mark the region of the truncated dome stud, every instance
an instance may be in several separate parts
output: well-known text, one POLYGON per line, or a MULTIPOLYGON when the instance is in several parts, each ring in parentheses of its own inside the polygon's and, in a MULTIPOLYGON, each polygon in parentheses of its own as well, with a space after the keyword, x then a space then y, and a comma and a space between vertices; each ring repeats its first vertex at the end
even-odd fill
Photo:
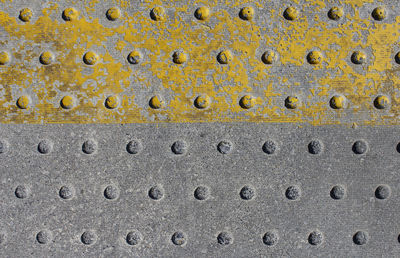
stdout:
POLYGON ((166 19, 166 15, 165 11, 163 7, 158 6, 158 7, 153 8, 150 13, 150 16, 152 20, 157 21, 162 21, 166 19))
POLYGON ((323 56, 321 52, 319 51, 312 51, 308 53, 307 58, 308 63, 314 65, 320 64, 323 60, 323 56))
POLYGON ((251 7, 245 7, 241 9, 239 13, 239 17, 244 20, 250 21, 251 20, 254 18, 254 14, 255 12, 253 8, 251 7))
POLYGON ((61 99, 60 104, 63 109, 72 109, 74 106, 75 101, 73 97, 68 95, 66 96, 65 96, 61 99))
POLYGON ((358 65, 363 64, 366 62, 366 54, 364 52, 360 51, 355 51, 351 56, 351 60, 353 63, 358 65))
POLYGON ((11 58, 10 59, 10 54, 8 52, 4 51, 0 51, 0 65, 5 65, 9 63, 11 58))
POLYGON ((376 97, 374 101, 374 106, 378 109, 384 109, 388 107, 390 103, 389 99, 388 97, 383 95, 380 95, 376 97))
POLYGON ((210 15, 210 9, 208 7, 204 6, 197 8, 195 11, 194 15, 197 19, 202 21, 207 20, 210 15))
POLYGON ((28 8, 25 8, 21 9, 21 10, 19 14, 19 19, 24 22, 29 22, 31 19, 33 15, 32 10, 28 8))
POLYGON ((283 14, 284 18, 291 21, 296 20, 299 14, 297 9, 295 7, 291 6, 287 8, 286 8, 283 14))
POLYGON ((106 13, 106 17, 111 21, 114 21, 120 18, 121 14, 121 13, 120 9, 116 7, 111 7, 113 8, 108 9, 106 13))
POLYGON ((54 63, 55 58, 54 54, 50 51, 46 51, 41 54, 39 59, 41 64, 46 65, 50 65, 53 61, 54 63))
POLYGON ((336 21, 343 17, 344 13, 344 11, 342 7, 333 7, 329 10, 328 15, 328 16, 331 20, 335 20, 336 21))
POLYGON ((298 107, 299 103, 299 99, 295 96, 290 96, 285 99, 285 107, 289 109, 296 109, 298 107))
POLYGON ((265 52, 264 52, 261 59, 262 60, 264 64, 272 64, 276 61, 277 57, 277 56, 276 52, 272 51, 273 50, 269 50, 265 52))
POLYGON ((132 64, 139 64, 139 62, 140 62, 142 58, 142 54, 139 51, 135 50, 131 52, 130 52, 127 58, 128 62, 132 64))
POLYGON ((232 51, 226 50, 221 51, 217 56, 217 59, 220 64, 227 64, 231 62, 233 58, 233 56, 231 52, 232 51))
POLYGON ((164 103, 164 102, 161 97, 156 95, 151 98, 149 102, 149 106, 153 109, 158 109, 162 108, 162 107, 164 103))
POLYGON ((384 7, 379 7, 375 8, 372 12, 372 16, 375 20, 380 21, 381 21, 386 18, 386 11, 384 7))
POLYGON ((197 97, 194 102, 195 107, 199 109, 204 109, 208 107, 209 107, 209 106, 211 102, 210 97, 209 97, 206 95, 201 95, 197 97))
POLYGON ((19 108, 22 109, 27 109, 29 106, 30 102, 30 98, 27 96, 22 96, 18 98, 17 103, 16 103, 19 108))
POLYGON ((79 17, 79 13, 75 8, 71 7, 69 7, 64 10, 62 14, 62 18, 66 21, 73 21, 78 19, 79 17))
POLYGON ((340 95, 336 95, 331 98, 329 103, 331 108, 334 109, 343 109, 345 106, 345 98, 342 96, 340 95))
POLYGON ((252 96, 250 95, 246 95, 244 96, 240 99, 239 104, 243 109, 248 109, 252 108, 255 104, 255 98, 252 96))
POLYGON ((83 57, 83 60, 86 65, 93 65, 97 63, 99 59, 99 57, 96 53, 92 51, 89 51, 85 53, 83 57))

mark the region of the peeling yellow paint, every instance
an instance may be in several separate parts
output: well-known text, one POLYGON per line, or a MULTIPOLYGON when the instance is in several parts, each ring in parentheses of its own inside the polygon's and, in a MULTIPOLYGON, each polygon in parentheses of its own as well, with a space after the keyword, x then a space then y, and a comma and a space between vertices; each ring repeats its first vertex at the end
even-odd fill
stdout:
POLYGON ((146 0, 133 10, 131 1, 107 1, 90 0, 67 7, 61 6, 59 1, 47 3, 41 13, 21 11, 29 22, 25 22, 15 13, 7 13, 7 3, 0 13, 0 25, 7 37, 0 42, 0 87, 3 93, 0 99, 1 118, 3 123, 130 123, 153 122, 275 122, 308 123, 315 125, 334 124, 400 124, 400 75, 399 40, 400 36, 400 17, 390 18, 386 12, 391 7, 378 4, 365 13, 360 7, 373 0, 347 0, 336 6, 320 0, 308 0, 285 6, 277 1, 274 9, 265 9, 265 1, 214 1, 196 0, 191 2, 146 0), (22 95, 28 99, 19 104, 22 95), (24 103, 30 108, 20 110, 24 103))

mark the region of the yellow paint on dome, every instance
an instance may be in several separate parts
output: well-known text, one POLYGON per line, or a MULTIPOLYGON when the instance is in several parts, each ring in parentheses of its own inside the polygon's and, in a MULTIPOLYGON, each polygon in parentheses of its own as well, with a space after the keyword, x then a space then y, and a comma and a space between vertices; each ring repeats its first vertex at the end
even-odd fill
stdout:
POLYGON ((29 22, 31 19, 33 15, 32 10, 28 8, 25 8, 21 9, 19 16, 20 20, 24 22, 29 22))
POLYGON ((342 96, 338 95, 331 97, 330 104, 331 108, 336 109, 341 109, 345 107, 345 98, 342 96))
POLYGON ((276 53, 273 51, 269 50, 265 52, 264 52, 261 58, 264 63, 267 64, 272 64, 276 61, 277 57, 276 53))
POLYGON ((108 109, 114 109, 118 107, 119 103, 119 101, 118 96, 112 95, 114 96, 110 96, 106 98, 105 105, 108 109))
POLYGON ((99 57, 96 53, 92 51, 88 51, 83 57, 83 59, 84 63, 88 65, 92 65, 96 64, 99 59, 99 57))
POLYGON ((30 101, 30 98, 27 96, 22 96, 18 98, 17 103, 16 103, 19 108, 22 109, 27 109, 29 105, 30 101))
POLYGON ((0 51, 0 65, 5 65, 9 63, 10 61, 10 56, 8 52, 4 51, 0 51))
POLYGON ((151 18, 156 21, 164 21, 166 18, 166 14, 164 8, 160 6, 156 6, 158 7, 153 8, 150 13, 151 18))
POLYGON ((285 99, 285 106, 289 109, 296 109, 299 105, 299 99, 297 97, 293 96, 290 96, 285 99))
POLYGON ((130 52, 127 58, 129 62, 129 63, 134 64, 139 64, 139 62, 140 62, 142 58, 142 54, 139 51, 135 50, 131 52, 130 52))
POLYGON ((372 13, 372 16, 375 20, 380 21, 381 21, 386 18, 386 12, 385 7, 381 6, 376 8, 375 8, 372 13))
POLYGON ((207 20, 210 15, 210 9, 206 6, 202 6, 200 7, 195 10, 195 14, 194 14, 197 19, 202 20, 202 21, 207 20))
POLYGON ((242 19, 244 20, 248 20, 248 21, 252 20, 255 14, 255 12, 253 8, 251 7, 246 7, 242 8, 239 14, 242 19))
POLYGON ((71 7, 70 7, 68 8, 67 8, 63 11, 62 16, 65 21, 73 21, 78 19, 79 17, 79 13, 75 8, 71 7))
POLYGON ((201 95, 197 97, 194 102, 195 107, 199 109, 204 109, 209 107, 211 102, 210 97, 206 95, 201 95))
POLYGON ((287 8, 286 8, 283 14, 284 16, 287 20, 292 20, 290 21, 296 20, 299 14, 298 10, 295 7, 291 6, 287 8))
POLYGON ((242 97, 239 102, 240 106, 244 109, 249 109, 253 107, 255 103, 255 100, 253 96, 249 95, 246 95, 242 97))
POLYGON ((60 103, 61 107, 65 109, 69 109, 73 108, 75 103, 73 102, 75 102, 74 97, 66 95, 68 96, 64 96, 61 100, 60 103))
POLYGON ((149 106, 153 109, 159 109, 163 107, 164 103, 164 102, 161 97, 156 95, 151 98, 149 102, 149 106))
POLYGON ((173 62, 177 64, 182 64, 186 62, 187 60, 187 54, 182 51, 176 51, 175 53, 174 51, 173 58, 173 62))
POLYGON ((119 8, 117 7, 113 7, 109 9, 108 9, 106 13, 107 18, 112 21, 114 21, 120 18, 121 14, 121 12, 119 8))
POLYGON ((232 52, 229 50, 224 50, 222 51, 218 54, 217 59, 220 64, 227 64, 232 61, 233 57, 232 52))
POLYGON ((362 63, 366 62, 367 55, 364 52, 360 51, 357 51, 353 52, 353 53, 351 57, 352 62, 355 64, 364 64, 362 63))
POLYGON ((374 101, 374 106, 378 109, 384 109, 388 107, 390 103, 390 101, 388 97, 383 95, 380 95, 376 97, 374 101))
POLYGON ((50 51, 46 51, 42 53, 39 58, 40 62, 44 65, 48 65, 52 63, 53 62, 55 58, 53 53, 50 51))
POLYGON ((328 17, 333 20, 338 20, 342 18, 344 14, 344 11, 342 7, 339 7, 335 6, 331 8, 328 13, 328 17))
POLYGON ((319 51, 312 51, 307 55, 307 59, 309 63, 313 65, 320 64, 323 60, 323 56, 321 52, 319 51))

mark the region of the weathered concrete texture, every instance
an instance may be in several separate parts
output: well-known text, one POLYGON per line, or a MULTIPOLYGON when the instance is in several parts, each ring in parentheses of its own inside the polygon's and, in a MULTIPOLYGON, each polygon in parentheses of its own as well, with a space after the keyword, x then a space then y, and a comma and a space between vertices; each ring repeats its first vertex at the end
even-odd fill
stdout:
POLYGON ((179 1, 87 0, 83 1, 31 0, 1 0, 0 5, 0 119, 3 123, 106 123, 197 122, 275 122, 307 123, 315 125, 335 124, 388 125, 400 125, 399 77, 400 53, 400 3, 392 0, 377 1, 353 0, 332 1, 320 0, 282 1, 278 0, 216 1, 192 0, 179 1), (292 11, 291 15, 285 15, 289 6, 292 11), (379 10, 379 17, 373 15, 379 10))
POLYGON ((262 256, 313 257, 396 257, 400 251, 399 236, 399 182, 398 171, 400 156, 396 148, 400 138, 400 129, 395 127, 359 128, 355 129, 334 127, 300 127, 284 124, 245 124, 96 125, 1 125, 0 130, 3 152, 0 156, 0 208, 1 256, 8 257, 81 256, 194 257, 257 257, 262 256), (364 141, 353 146, 358 139, 364 141))

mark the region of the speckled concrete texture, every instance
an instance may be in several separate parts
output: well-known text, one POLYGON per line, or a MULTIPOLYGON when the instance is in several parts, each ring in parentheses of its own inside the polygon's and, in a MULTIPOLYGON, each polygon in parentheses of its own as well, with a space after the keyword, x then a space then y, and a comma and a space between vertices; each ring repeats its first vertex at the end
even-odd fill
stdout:
POLYGON ((0 208, 1 256, 10 257, 82 256, 93 257, 264 257, 396 257, 400 251, 398 237, 400 233, 398 199, 400 195, 398 171, 400 160, 397 144, 400 140, 400 129, 395 127, 353 128, 334 127, 302 127, 285 124, 239 124, 53 125, 1 125, 0 132, 2 145, 0 157, 0 208))

